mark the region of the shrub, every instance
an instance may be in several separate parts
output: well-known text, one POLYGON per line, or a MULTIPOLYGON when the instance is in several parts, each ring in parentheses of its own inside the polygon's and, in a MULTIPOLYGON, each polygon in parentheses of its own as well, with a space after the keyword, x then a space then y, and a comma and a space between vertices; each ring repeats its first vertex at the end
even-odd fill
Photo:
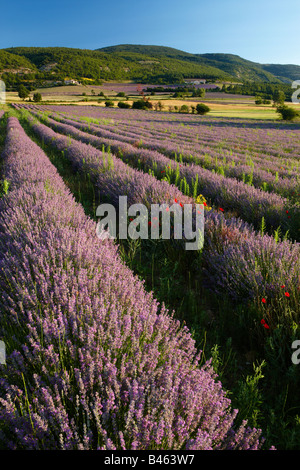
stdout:
POLYGON ((183 113, 189 113, 189 107, 186 105, 182 105, 180 109, 180 112, 183 113))
POLYGON ((141 100, 134 101, 132 105, 132 108, 135 109, 151 109, 152 107, 152 103, 149 101, 144 101, 143 99, 139 99, 141 100))
POLYGON ((114 102, 110 100, 106 100, 105 102, 105 106, 108 107, 114 107, 114 102))
POLYGON ((33 97, 33 101, 38 102, 42 101, 42 95, 39 93, 34 93, 33 97))
POLYGON ((118 107, 121 108, 125 108, 127 109, 131 107, 129 103, 124 102, 120 101, 119 103, 118 101, 118 107))
POLYGON ((193 90, 192 96, 195 97, 202 97, 202 99, 205 95, 205 90, 204 88, 201 88, 193 90))
POLYGON ((299 112, 292 108, 285 105, 281 105, 283 106, 279 106, 276 111, 277 113, 281 114, 282 119, 291 121, 292 120, 299 116, 299 112))
POLYGON ((198 105, 197 103, 196 109, 198 114, 203 115, 209 112, 210 110, 210 108, 206 105, 203 103, 199 103, 198 105))

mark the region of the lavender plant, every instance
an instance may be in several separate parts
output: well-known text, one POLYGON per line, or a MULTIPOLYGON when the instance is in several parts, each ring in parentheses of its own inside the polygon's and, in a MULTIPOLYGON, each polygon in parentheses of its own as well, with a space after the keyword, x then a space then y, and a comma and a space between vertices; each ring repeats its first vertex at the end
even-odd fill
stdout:
MULTIPOLYGON (((110 139, 112 132, 97 130, 91 125, 88 130, 94 132, 97 136, 91 136, 73 128, 86 129, 84 125, 65 118, 59 124, 48 117, 47 124, 66 134, 97 146, 104 145, 120 156, 136 167, 141 161, 145 169, 155 170, 156 176, 166 172, 175 174, 179 172, 180 178, 185 179, 190 186, 198 178, 198 190, 216 206, 220 206, 225 210, 233 211, 245 220, 253 224, 257 230, 263 216, 269 228, 277 229, 280 225, 283 231, 289 231, 292 238, 298 239, 299 235, 295 221, 300 217, 298 205, 293 204, 287 199, 273 193, 267 193, 263 190, 255 188, 233 178, 228 178, 195 165, 180 165, 156 151, 137 148, 128 143, 121 142, 123 140, 110 139), (96 138, 103 135, 107 137, 96 138)), ((294 186, 293 192, 298 189, 294 186)))
MULTIPOLYGON (((204 281, 206 286, 218 294, 225 292, 233 299, 244 302, 255 302, 257 306, 257 322, 261 317, 264 307, 261 302, 262 298, 268 298, 270 322, 275 325, 284 321, 290 325, 291 320, 298 321, 298 309, 299 295, 298 282, 300 274, 300 243, 284 240, 262 233, 256 233, 251 225, 236 217, 226 218, 221 212, 212 210, 206 213, 205 222, 205 243, 199 269, 204 269, 205 275, 204 281), (283 303, 281 287, 284 283, 288 287, 290 294, 289 303, 283 303)), ((107 156, 103 161, 103 153, 92 146, 59 134, 42 124, 34 123, 31 127, 43 141, 62 151, 78 171, 91 173, 94 183, 102 193, 110 197, 111 203, 118 204, 118 195, 127 195, 130 203, 142 202, 146 204, 152 202, 160 204, 164 202, 170 203, 176 199, 183 203, 192 202, 192 198, 185 196, 174 186, 169 184, 165 181, 158 181, 152 176, 133 169, 125 164, 118 158, 110 154, 113 164, 110 168, 105 164, 107 156)), ((66 124, 59 124, 66 133, 66 124)))
POLYGON ((15 449, 243 449, 259 449, 263 444, 260 430, 247 428, 246 422, 234 431, 234 422, 237 411, 230 408, 230 402, 209 363, 199 368, 199 357, 189 331, 180 325, 163 306, 159 306, 151 294, 145 292, 143 285, 121 261, 112 240, 100 241, 96 236, 95 223, 85 215, 42 150, 27 137, 16 118, 9 118, 7 136, 4 152, 4 175, 10 184, 10 190, 0 201, 0 233, 1 337, 7 344, 7 366, 1 365, 0 394, 0 439, 4 448, 15 449))

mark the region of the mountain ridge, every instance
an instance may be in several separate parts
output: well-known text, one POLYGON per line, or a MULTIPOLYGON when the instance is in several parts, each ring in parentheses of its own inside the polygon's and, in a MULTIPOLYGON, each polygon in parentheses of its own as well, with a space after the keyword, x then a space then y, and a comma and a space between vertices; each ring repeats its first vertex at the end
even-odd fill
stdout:
MULTIPOLYGON (((111 52, 118 51, 138 50, 142 51, 143 49, 149 53, 158 53, 161 55, 168 52, 170 54, 172 51, 173 57, 175 53, 188 58, 193 58, 197 57, 200 61, 207 60, 211 63, 214 61, 214 66, 220 66, 220 62, 222 62, 222 58, 227 62, 241 62, 244 66, 246 65, 260 69, 271 74, 282 81, 282 77, 284 82, 300 79, 300 65, 294 64, 271 64, 273 63, 263 64, 245 59, 236 54, 228 53, 204 53, 202 54, 186 52, 178 49, 166 46, 133 45, 129 44, 120 44, 122 45, 104 47, 96 50, 99 51, 111 52), (284 72, 285 69, 289 69, 288 73, 284 72)), ((268 78, 272 78, 270 75, 268 78)))
POLYGON ((235 54, 217 53, 195 54, 166 46, 127 44, 103 47, 96 50, 61 47, 16 47, 0 49, 0 73, 6 80, 14 82, 13 74, 29 77, 36 80, 59 80, 69 77, 80 80, 84 78, 95 81, 124 80, 138 81, 142 83, 174 83, 182 81, 187 78, 201 78, 211 81, 246 82, 267 82, 277 84, 290 84, 295 80, 300 78, 300 65, 290 64, 260 64, 243 58, 235 54))

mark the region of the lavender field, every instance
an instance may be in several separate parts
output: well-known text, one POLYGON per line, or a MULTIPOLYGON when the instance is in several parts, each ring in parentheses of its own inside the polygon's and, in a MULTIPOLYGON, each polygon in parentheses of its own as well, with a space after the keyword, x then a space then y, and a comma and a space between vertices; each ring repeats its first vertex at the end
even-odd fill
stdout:
POLYGON ((0 449, 201 450, 300 449, 300 361, 295 360, 293 343, 300 338, 300 126, 296 123, 217 118, 173 113, 79 106, 15 104, 9 112, 0 116, 1 135, 0 264, 1 307, 0 338, 6 345, 6 364, 0 365, 0 449), (126 195, 130 204, 205 204, 204 246, 199 252, 188 252, 174 240, 121 241, 101 240, 96 235, 96 206, 107 201, 118 210, 118 197, 126 195))

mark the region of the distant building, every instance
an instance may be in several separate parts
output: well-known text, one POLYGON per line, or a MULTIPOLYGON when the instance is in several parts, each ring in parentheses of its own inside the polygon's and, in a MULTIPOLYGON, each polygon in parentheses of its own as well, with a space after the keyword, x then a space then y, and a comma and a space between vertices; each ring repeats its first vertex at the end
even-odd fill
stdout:
POLYGON ((79 85, 81 84, 77 81, 73 79, 67 79, 69 80, 64 80, 64 84, 67 85, 79 85))
POLYGON ((206 79, 184 79, 184 83, 189 84, 197 85, 204 84, 206 83, 206 79))

